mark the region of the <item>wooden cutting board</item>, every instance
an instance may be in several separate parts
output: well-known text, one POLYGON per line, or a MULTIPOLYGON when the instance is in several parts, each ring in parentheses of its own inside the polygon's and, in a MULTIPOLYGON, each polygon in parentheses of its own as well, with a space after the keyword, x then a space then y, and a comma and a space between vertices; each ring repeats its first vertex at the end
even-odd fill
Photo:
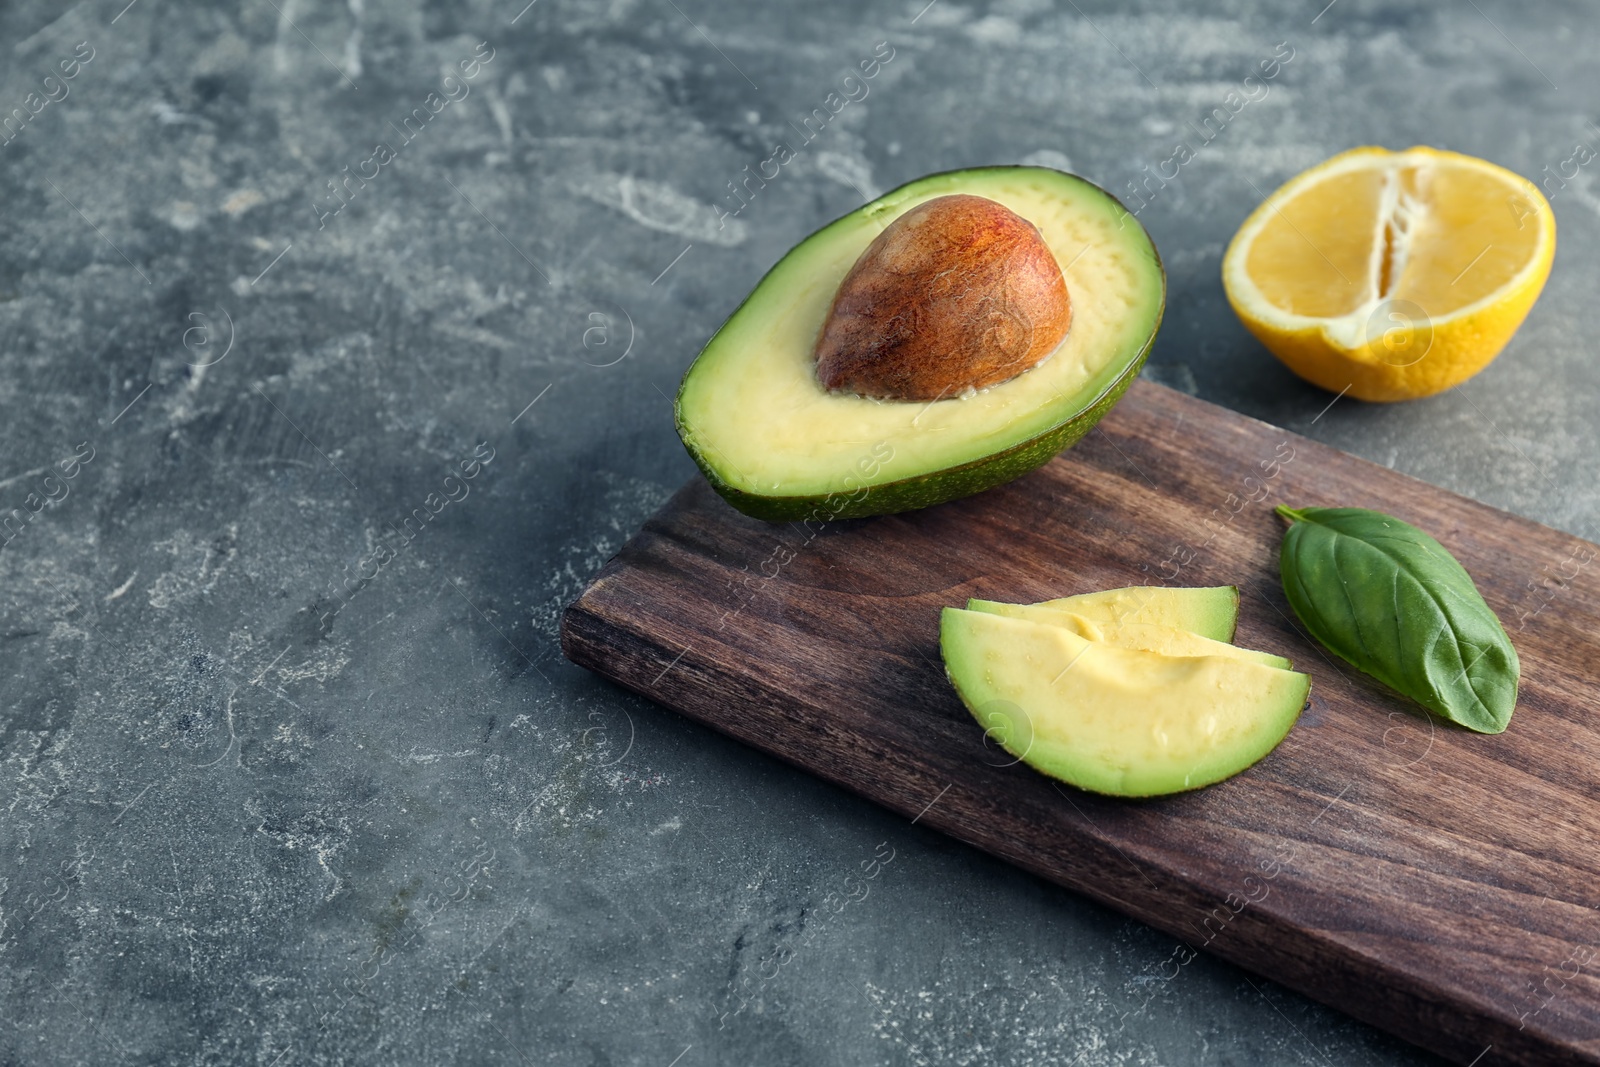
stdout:
POLYGON ((1600 1063, 1600 572, 1596 546, 1143 380, 1080 445, 1031 475, 984 494, 916 513, 826 525, 769 524, 737 514, 698 479, 681 490, 605 567, 563 617, 566 656, 639 693, 890 808, 1463 1064, 1600 1063), (1136 803, 1099 797, 1051 782, 989 746, 945 679, 938 646, 938 609, 974 597, 1021 602, 1131 584, 1238 585, 1243 593, 1237 643, 1288 655, 1314 678, 1310 705, 1282 747, 1239 777, 1194 793, 1136 803), (1319 650, 1291 615, 1277 578, 1278 504, 1375 507, 1426 528, 1460 558, 1512 635, 1523 664, 1521 700, 1508 732, 1489 738, 1446 725, 1319 650))

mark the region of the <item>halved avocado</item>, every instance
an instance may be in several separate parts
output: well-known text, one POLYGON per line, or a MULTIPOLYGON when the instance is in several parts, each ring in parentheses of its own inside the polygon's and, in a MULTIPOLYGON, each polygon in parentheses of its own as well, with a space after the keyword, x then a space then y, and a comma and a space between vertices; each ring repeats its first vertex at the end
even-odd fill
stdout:
POLYGON ((1066 615, 1078 615, 1099 624, 1138 623, 1188 631, 1213 641, 1232 642, 1235 632, 1240 599, 1237 587, 1169 587, 1150 586, 1120 588, 1079 594, 1034 604, 1011 604, 969 599, 968 609, 1049 624, 1062 624, 1066 615))
POLYGON ((676 402, 676 426, 687 449, 716 491, 745 514, 768 520, 831 520, 905 511, 979 492, 1036 468, 1084 436, 1130 386, 1150 350, 1164 310, 1165 276, 1157 251, 1139 222, 1104 190, 1076 176, 1038 167, 992 167, 935 174, 900 187, 816 232, 780 260, 705 346, 683 379, 676 402), (1037 367, 978 393, 926 403, 875 399, 824 390, 815 373, 814 347, 840 284, 863 251, 896 218, 929 199, 958 193, 987 197, 1034 223, 1062 269, 1071 299, 1072 325, 1063 343, 1037 367))
POLYGON ((947 607, 941 618, 941 650, 949 676, 964 704, 993 739, 1032 768, 1083 789, 1117 796, 1146 797, 1193 789, 1229 778, 1262 759, 1288 734, 1306 703, 1311 683, 1307 675, 1237 658, 1217 656, 1172 656, 1085 640, 1061 627, 947 607))

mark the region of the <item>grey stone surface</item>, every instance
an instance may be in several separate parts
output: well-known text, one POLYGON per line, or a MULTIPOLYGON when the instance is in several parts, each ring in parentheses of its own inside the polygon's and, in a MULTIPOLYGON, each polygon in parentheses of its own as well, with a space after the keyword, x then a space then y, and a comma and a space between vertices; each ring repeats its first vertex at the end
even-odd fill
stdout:
POLYGON ((674 436, 667 397, 700 343, 788 246, 869 196, 932 170, 1031 159, 1071 168, 1120 193, 1284 41, 1294 59, 1140 214, 1166 256, 1172 293, 1152 372, 1171 384, 1582 536, 1595 538, 1593 300, 1600 271, 1592 166, 1554 189, 1562 243, 1548 291, 1504 357, 1462 389, 1400 408, 1335 403, 1267 358, 1227 309, 1217 274, 1224 243, 1261 195, 1298 170, 1351 145, 1431 143, 1486 156, 1536 178, 1596 139, 1593 9, 1492 0, 1436 8, 1351 0, 1208 5, 1041 2, 746 5, 729 0, 255 1, 216 4, 0 4, 0 114, 11 114, 82 41, 93 54, 0 152, 0 512, 55 495, 0 552, 0 1064, 1141 1064, 1423 1064, 1423 1053, 1209 957, 1168 974, 1172 940, 764 758, 565 664, 555 645, 559 608, 692 469, 674 436), (726 184, 769 154, 883 40, 894 58, 735 219, 726 184), (894 856, 858 902, 838 898, 880 844, 894 856), (374 169, 337 215, 327 182, 374 169), (470 82, 441 82, 487 42, 470 82), (45 482, 82 442, 93 458, 45 482))

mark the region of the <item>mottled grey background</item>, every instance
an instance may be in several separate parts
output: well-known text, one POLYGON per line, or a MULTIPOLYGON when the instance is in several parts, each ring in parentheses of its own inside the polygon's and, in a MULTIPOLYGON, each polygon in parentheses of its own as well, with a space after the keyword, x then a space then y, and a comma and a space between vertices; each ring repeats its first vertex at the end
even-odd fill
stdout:
POLYGON ((1285 41, 1295 58, 1141 214, 1170 270, 1171 299, 1150 372, 1168 383, 1582 536, 1597 536, 1592 321, 1600 271, 1593 166, 1555 186, 1562 245, 1544 298, 1502 359, 1462 389, 1399 408, 1329 402, 1269 359, 1230 315, 1217 276, 1224 243, 1259 198, 1293 173, 1351 145, 1429 143, 1483 155, 1536 178, 1597 138, 1596 18, 1580 4, 1301 2, 1196 5, 1026 1, 749 4, 728 0, 496 0, 249 0, 206 3, 0 3, 0 114, 10 114, 81 41, 94 56, 0 153, 0 513, 63 490, 0 553, 0 1064, 509 1064, 1421 1064, 1429 1058, 1297 995, 1205 958, 1170 976, 1172 940, 755 754, 565 664, 556 647, 558 613, 586 579, 693 470, 674 437, 667 398, 698 346, 783 251, 820 224, 926 171, 1042 160, 1121 191, 1285 41), (740 214, 718 226, 730 179, 761 160, 881 40, 895 51, 881 75, 740 214), (333 217, 326 182, 356 168, 483 41, 493 52, 470 85, 333 217), (345 605, 332 593, 481 444, 496 457, 345 605), (895 852, 862 901, 826 908, 881 843, 895 852), (68 483, 43 479, 83 442, 94 455, 68 483))

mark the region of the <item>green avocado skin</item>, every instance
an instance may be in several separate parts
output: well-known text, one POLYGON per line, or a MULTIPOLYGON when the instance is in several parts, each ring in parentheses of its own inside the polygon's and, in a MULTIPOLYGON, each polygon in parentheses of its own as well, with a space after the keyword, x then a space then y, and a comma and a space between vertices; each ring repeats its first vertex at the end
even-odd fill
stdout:
MULTIPOLYGON (((713 489, 735 509, 754 518, 772 522, 822 522, 870 517, 916 510, 972 495, 1015 479, 1039 467, 1082 439, 1125 394, 1149 357, 1164 316, 1167 286, 1164 265, 1152 240, 1150 244, 1160 285, 1160 296, 1146 342, 1113 381, 1095 399, 1052 428, 1007 449, 954 466, 884 484, 819 495, 778 496, 750 493, 735 487, 722 478, 697 443, 683 411, 683 385, 674 403, 675 427, 688 452, 713 489)), ((877 202, 891 201, 903 189, 966 172, 958 170, 924 176, 881 196, 877 202)), ((1079 176, 1067 175, 1074 181, 1096 190, 1119 209, 1124 219, 1135 218, 1113 195, 1079 176)), ((969 171, 997 171, 1004 167, 983 167, 969 171)), ((733 321, 749 297, 726 320, 733 321)), ((694 368, 692 364, 684 377, 685 385, 694 368)))
POLYGON ((1007 449, 958 466, 847 493, 835 493, 822 496, 771 496, 747 493, 725 482, 694 446, 679 411, 676 420, 678 431, 695 463, 718 494, 740 512, 755 518, 773 522, 854 519, 914 510, 975 494, 1012 480, 1038 468, 1083 438, 1122 397, 1143 367, 1158 331, 1154 327, 1147 342, 1118 378, 1093 403, 1064 422, 1034 438, 1007 449))

